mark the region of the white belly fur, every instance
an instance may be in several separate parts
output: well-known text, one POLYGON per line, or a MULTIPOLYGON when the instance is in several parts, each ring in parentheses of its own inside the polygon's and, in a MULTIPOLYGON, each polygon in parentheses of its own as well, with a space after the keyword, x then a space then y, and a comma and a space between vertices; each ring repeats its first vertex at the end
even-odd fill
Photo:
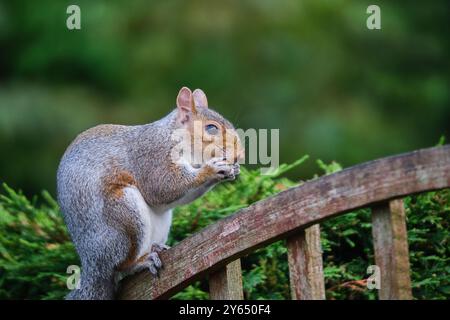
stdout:
POLYGON ((148 253, 153 243, 165 244, 167 240, 172 220, 172 210, 170 209, 163 211, 157 211, 148 206, 138 189, 134 187, 126 187, 124 191, 125 196, 134 204, 139 213, 142 224, 143 222, 144 237, 141 242, 138 257, 148 253))

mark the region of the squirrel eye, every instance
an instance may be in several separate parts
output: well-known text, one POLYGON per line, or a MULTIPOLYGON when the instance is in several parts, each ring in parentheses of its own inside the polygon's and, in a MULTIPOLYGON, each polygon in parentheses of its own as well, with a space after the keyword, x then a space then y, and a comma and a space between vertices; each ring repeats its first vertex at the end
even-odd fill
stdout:
POLYGON ((213 124, 209 124, 205 126, 205 129, 208 134, 212 135, 216 135, 218 132, 219 131, 217 126, 213 124))

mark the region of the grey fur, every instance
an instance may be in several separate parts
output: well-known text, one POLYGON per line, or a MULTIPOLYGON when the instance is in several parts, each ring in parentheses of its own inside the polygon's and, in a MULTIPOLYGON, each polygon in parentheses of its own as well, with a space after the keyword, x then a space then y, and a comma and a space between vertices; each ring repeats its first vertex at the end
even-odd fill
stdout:
MULTIPOLYGON (((105 182, 114 175, 114 170, 122 170, 130 173, 135 180, 136 186, 148 206, 158 212, 169 210, 175 205, 191 201, 200 196, 221 180, 232 179, 238 171, 238 165, 220 164, 211 162, 205 165, 216 167, 215 174, 199 182, 198 173, 181 166, 175 170, 170 160, 170 151, 174 144, 170 134, 180 126, 177 120, 177 109, 160 120, 146 125, 134 126, 104 125, 93 128, 79 135, 66 151, 60 163, 57 174, 57 188, 58 200, 71 237, 78 253, 82 264, 81 279, 81 288, 71 291, 66 299, 113 299, 115 292, 115 281, 118 267, 127 257, 132 246, 140 247, 143 236, 146 231, 137 204, 129 201, 124 197, 112 197, 105 193, 105 182), (129 238, 132 229, 133 238, 129 238)), ((219 114, 207 108, 197 108, 205 118, 216 120, 228 129, 233 126, 219 114)))

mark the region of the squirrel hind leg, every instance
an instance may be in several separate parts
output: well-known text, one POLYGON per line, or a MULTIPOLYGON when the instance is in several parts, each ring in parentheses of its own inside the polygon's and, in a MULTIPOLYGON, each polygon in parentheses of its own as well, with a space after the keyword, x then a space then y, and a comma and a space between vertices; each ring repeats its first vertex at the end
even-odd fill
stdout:
POLYGON ((117 291, 117 285, 115 281, 117 265, 126 258, 129 245, 130 247, 129 239, 120 231, 112 227, 98 226, 98 231, 95 236, 89 235, 78 239, 78 250, 82 263, 80 284, 80 288, 70 292, 66 299, 85 300, 109 300, 114 299, 117 291))

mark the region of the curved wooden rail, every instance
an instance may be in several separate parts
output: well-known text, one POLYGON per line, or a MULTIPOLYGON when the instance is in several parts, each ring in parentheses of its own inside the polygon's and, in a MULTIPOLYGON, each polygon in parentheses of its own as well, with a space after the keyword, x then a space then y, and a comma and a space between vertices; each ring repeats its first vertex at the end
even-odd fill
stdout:
POLYGON ((165 266, 157 280, 150 273, 144 272, 125 279, 122 284, 122 289, 119 295, 120 299, 146 299, 167 298, 203 276, 221 269, 229 263, 249 253, 257 248, 290 236, 312 225, 324 220, 359 208, 371 206, 380 202, 416 193, 450 187, 450 145, 425 149, 372 161, 346 169, 337 173, 319 178, 305 183, 258 202, 206 228, 181 242, 166 252, 161 253, 161 258, 165 266))

